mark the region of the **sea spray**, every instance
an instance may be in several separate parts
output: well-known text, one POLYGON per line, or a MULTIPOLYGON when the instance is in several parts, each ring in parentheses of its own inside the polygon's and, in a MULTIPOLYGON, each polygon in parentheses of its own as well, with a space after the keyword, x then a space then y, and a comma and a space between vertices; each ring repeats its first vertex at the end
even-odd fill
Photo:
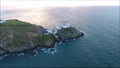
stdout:
POLYGON ((0 56, 0 60, 2 60, 10 54, 6 54, 2 56, 0 56))
POLYGON ((25 54, 23 53, 19 53, 18 56, 23 56, 25 54))
POLYGON ((43 52, 48 54, 52 54, 52 55, 56 53, 57 49, 55 48, 49 48, 44 50, 43 51, 43 52))

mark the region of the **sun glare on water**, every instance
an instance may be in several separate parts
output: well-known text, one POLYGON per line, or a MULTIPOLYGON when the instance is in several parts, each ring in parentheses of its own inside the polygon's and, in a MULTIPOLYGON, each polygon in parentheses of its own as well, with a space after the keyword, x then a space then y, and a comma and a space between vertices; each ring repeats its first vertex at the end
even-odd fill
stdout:
MULTIPOLYGON (((21 0, 23 1, 18 0, 20 1, 13 0, 9 1, 10 0, 1 0, 1 5, 0 3, 1 7, 1 18, 6 19, 12 18, 15 19, 13 18, 17 19, 16 18, 20 20, 29 22, 33 24, 40 25, 44 25, 48 27, 50 26, 46 24, 50 23, 49 22, 55 23, 59 21, 59 18, 58 20, 56 16, 55 19, 57 20, 51 20, 54 18, 50 18, 52 17, 46 12, 48 8, 46 7, 72 7, 70 8, 74 7, 73 8, 77 6, 117 6, 119 5, 119 1, 118 0, 114 1, 116 0, 112 1, 105 1, 107 0, 103 1, 104 0, 100 1, 95 1, 97 0, 91 1, 59 1, 61 0, 57 1, 30 1, 30 0, 28 1, 24 0, 26 1, 21 0), (6 10, 4 11, 11 10, 17 10, 15 9, 20 10, 22 11, 19 13, 15 14, 15 12, 12 16, 8 16, 11 14, 5 15, 7 14, 3 11, 6 10), (24 9, 26 10, 23 11, 20 9, 24 9), (30 8, 34 8, 35 9, 32 9, 30 8), (28 8, 28 9, 27 9, 25 8, 28 8), (29 7, 30 9, 29 11, 29 9, 29 7)), ((11 11, 10 13, 12 13, 11 11)))

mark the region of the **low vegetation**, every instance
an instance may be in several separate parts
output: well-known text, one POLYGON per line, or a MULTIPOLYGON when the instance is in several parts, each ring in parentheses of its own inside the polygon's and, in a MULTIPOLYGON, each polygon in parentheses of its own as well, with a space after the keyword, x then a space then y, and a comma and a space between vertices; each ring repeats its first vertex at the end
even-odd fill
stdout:
MULTIPOLYGON (((40 26, 33 25, 25 22, 20 21, 16 19, 11 19, 13 20, 8 20, 4 23, 0 24, 0 46, 1 44, 0 48, 2 48, 11 52, 21 51, 26 49, 33 48, 39 44, 39 46, 45 46, 47 40, 48 41, 50 39, 54 40, 52 39, 54 39, 53 35, 49 34, 51 35, 47 34, 49 35, 44 35, 45 29, 44 29, 40 26), (42 30, 41 33, 43 34, 38 33, 41 31, 38 31, 38 28, 42 30), (36 37, 32 36, 35 34, 39 35, 36 37), (30 33, 32 34, 29 34, 30 33)), ((51 47, 50 43, 49 44, 51 47)), ((52 44, 53 46, 53 43, 52 44)))
POLYGON ((44 29, 43 27, 34 25, 32 24, 17 20, 18 19, 14 19, 10 20, 6 20, 6 22, 0 24, 0 56, 8 53, 14 53, 23 51, 36 48, 37 47, 45 47, 47 48, 54 47, 56 41, 58 42, 63 41, 69 39, 70 39, 81 37, 85 35, 81 32, 80 32, 76 29, 72 27, 66 28, 62 28, 61 30, 57 30, 59 31, 55 34, 51 34, 44 29))

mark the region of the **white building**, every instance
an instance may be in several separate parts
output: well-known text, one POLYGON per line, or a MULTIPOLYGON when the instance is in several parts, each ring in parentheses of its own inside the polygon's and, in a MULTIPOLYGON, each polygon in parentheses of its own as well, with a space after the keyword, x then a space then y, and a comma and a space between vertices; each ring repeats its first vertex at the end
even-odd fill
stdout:
POLYGON ((55 27, 53 31, 54 35, 55 34, 59 31, 57 30, 61 30, 63 28, 69 28, 71 25, 68 23, 64 22, 63 24, 60 24, 56 26, 55 27))
POLYGON ((56 29, 55 29, 53 30, 53 34, 55 34, 59 31, 56 29))
POLYGON ((68 23, 64 23, 62 26, 62 28, 69 28, 70 26, 70 24, 68 23))
POLYGON ((59 30, 63 27, 61 25, 57 25, 56 27, 55 25, 55 29, 59 30))
POLYGON ((51 29, 49 29, 45 31, 47 31, 47 32, 52 34, 53 32, 53 30, 51 29))
POLYGON ((4 20, 0 19, 0 23, 3 23, 7 21, 4 20))
POLYGON ((68 23, 64 22, 63 24, 58 24, 60 25, 55 26, 53 30, 51 29, 45 30, 49 33, 45 33, 47 34, 50 33, 55 35, 58 31, 59 30, 61 30, 63 28, 69 28, 71 25, 68 23))

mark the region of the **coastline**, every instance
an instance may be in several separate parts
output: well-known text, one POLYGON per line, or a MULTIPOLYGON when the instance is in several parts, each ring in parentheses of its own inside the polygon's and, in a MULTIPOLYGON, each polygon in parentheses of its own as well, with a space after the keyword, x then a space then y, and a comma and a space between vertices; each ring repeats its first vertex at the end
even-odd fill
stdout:
POLYGON ((2 51, 3 49, 3 53, 1 50, 0 56, 4 56, 8 54, 23 53, 27 51, 32 50, 32 51, 39 47, 44 48, 48 48, 46 49, 53 48, 54 48, 56 42, 62 42, 66 40, 82 37, 85 35, 83 33, 79 31, 75 28, 69 25, 65 24, 60 27, 61 26, 57 27, 56 28, 56 29, 51 30, 47 29, 47 30, 41 26, 37 26, 32 24, 30 24, 26 22, 21 21, 16 19, 12 19, 10 20, 6 20, 6 22, 2 24, 0 24, 0 28, 3 28, 0 30, 1 32, 5 30, 4 29, 6 29, 6 31, 8 31, 7 33, 9 34, 7 35, 2 35, 5 34, 5 32, 1 34, 2 36, 1 38, 0 36, 0 47, 2 51), (19 40, 18 38, 14 40, 15 37, 19 37, 19 35, 21 38, 19 40), (24 36, 22 40, 22 37, 22 36, 24 35, 28 37, 24 38, 24 36), (17 33, 17 32, 19 33, 18 34, 14 35, 16 34, 14 33, 17 33), (14 37, 9 37, 10 35, 14 37), (19 42, 19 46, 15 44, 18 44, 19 42), (22 34, 22 31, 25 33, 22 34), (17 41, 17 43, 13 43, 15 42, 17 41), (20 33, 21 33, 21 36, 19 34, 20 33), (24 39, 25 39, 27 38, 27 40, 25 40, 24 39), (22 30, 21 30, 21 26, 22 28, 22 30), (8 29, 5 28, 9 28, 10 29, 8 29), (16 30, 13 29, 17 28, 16 29, 16 30), (24 43, 23 41, 24 40, 25 41, 24 43), (13 44, 11 45, 8 44, 13 44), (20 30, 19 32, 18 31, 19 30, 20 30), (4 45, 3 43, 4 41, 4 45), (27 42, 27 46, 26 44, 27 42), (11 27, 12 26, 14 27, 11 27), (26 29, 23 29, 24 28, 26 29), (26 31, 27 30, 29 31, 26 31), (5 36, 7 37, 4 37, 5 36))

